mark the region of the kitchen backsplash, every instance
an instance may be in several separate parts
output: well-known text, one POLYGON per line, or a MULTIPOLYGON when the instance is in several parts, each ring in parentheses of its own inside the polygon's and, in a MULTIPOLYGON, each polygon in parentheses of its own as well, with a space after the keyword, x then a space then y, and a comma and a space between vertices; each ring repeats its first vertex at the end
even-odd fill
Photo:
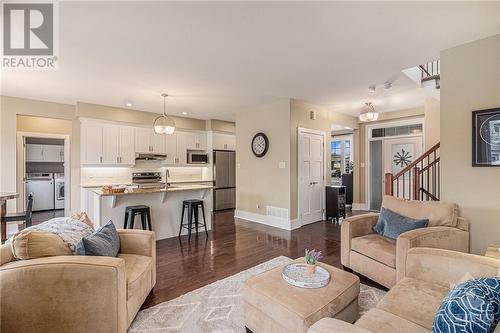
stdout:
POLYGON ((94 185, 99 186, 107 184, 130 184, 132 181, 132 172, 161 172, 164 179, 168 168, 170 175, 169 182, 196 181, 212 181, 211 173, 208 167, 161 167, 157 161, 138 161, 134 167, 82 167, 81 172, 81 185, 85 186, 94 185))

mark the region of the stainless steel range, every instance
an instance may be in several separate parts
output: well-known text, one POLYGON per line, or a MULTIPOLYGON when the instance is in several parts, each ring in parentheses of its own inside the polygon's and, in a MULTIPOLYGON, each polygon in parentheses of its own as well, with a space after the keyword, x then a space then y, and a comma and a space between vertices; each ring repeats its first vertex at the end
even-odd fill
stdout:
POLYGON ((132 183, 138 187, 139 188, 165 188, 166 183, 162 181, 162 177, 160 172, 139 172, 135 173, 132 173, 132 183))

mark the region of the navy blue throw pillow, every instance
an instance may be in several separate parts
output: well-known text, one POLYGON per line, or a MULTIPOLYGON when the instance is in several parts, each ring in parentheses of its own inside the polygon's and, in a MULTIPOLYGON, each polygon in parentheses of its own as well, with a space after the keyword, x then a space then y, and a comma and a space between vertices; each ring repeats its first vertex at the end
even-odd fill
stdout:
POLYGON ((450 291, 443 301, 436 315, 433 325, 432 333, 492 333, 500 320, 500 277, 482 278, 467 281, 458 285, 450 291))
POLYGON ((110 221, 102 226, 92 234, 88 236, 83 238, 76 246, 76 255, 101 256, 117 257, 120 247, 120 241, 119 236, 115 227, 112 221, 110 221))
POLYGON ((382 207, 380 213, 378 220, 376 224, 373 228, 375 232, 381 235, 391 239, 397 239, 399 235, 405 232, 416 229, 421 228, 427 227, 429 220, 427 219, 415 219, 403 216, 392 211, 388 209, 382 207))

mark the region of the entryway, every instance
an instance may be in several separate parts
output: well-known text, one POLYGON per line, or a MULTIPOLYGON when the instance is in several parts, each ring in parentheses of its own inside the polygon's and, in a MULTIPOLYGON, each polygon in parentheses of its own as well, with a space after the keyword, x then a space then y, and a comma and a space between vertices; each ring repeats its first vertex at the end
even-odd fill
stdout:
POLYGON ((304 225, 323 220, 324 204, 324 186, 325 170, 324 166, 325 154, 324 142, 325 136, 324 132, 309 129, 299 128, 298 131, 298 215, 301 225, 304 225))
MULTIPOLYGON (((395 175, 411 163, 417 158, 422 155, 423 149, 423 119, 418 118, 410 120, 375 124, 368 126, 366 135, 367 139, 366 145, 367 149, 367 162, 366 169, 368 206, 370 210, 379 210, 381 206, 385 185, 385 181, 384 177, 385 173, 391 173, 395 175)), ((400 193, 404 193, 410 191, 410 178, 403 179, 396 185, 400 193)))
POLYGON ((42 212, 51 216, 65 216, 64 212, 69 212, 69 194, 70 170, 69 141, 70 139, 68 135, 26 132, 18 132, 18 186, 22 203, 18 206, 21 210, 26 209, 27 198, 30 193, 34 193, 33 204, 33 212, 42 212))

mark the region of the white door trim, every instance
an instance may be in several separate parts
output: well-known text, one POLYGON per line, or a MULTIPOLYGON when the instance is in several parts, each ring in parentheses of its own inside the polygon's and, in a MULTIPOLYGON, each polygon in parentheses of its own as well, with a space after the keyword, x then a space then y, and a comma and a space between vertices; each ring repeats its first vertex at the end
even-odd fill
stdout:
MULTIPOLYGON (((369 174, 370 162, 369 158, 370 154, 370 141, 383 141, 386 139, 405 138, 410 137, 421 136, 424 144, 425 144, 425 117, 416 117, 416 118, 388 121, 379 122, 371 124, 367 124, 365 127, 365 166, 364 170, 365 186, 365 195, 366 207, 370 208, 370 181, 369 174), (386 127, 397 126, 412 125, 415 124, 422 124, 422 134, 415 134, 394 136, 378 138, 372 138, 370 132, 371 134, 371 129, 378 127, 386 127)), ((382 143, 382 154, 384 154, 384 146, 382 143)), ((425 152, 425 146, 423 150, 425 152)))
MULTIPOLYGON (((17 177, 24 177, 25 173, 25 158, 23 142, 24 143, 23 137, 47 138, 62 139, 64 140, 64 169, 65 191, 65 216, 70 215, 71 189, 71 154, 70 156, 71 151, 70 147, 71 143, 71 136, 69 135, 45 133, 25 132, 17 132, 17 161, 22 169, 22 174, 17 177)), ((20 195, 18 200, 22 200, 22 203, 17 205, 17 210, 25 210, 26 195, 24 186, 22 186, 20 195)), ((20 181, 16 180, 16 188, 18 185, 20 181)))
MULTIPOLYGON (((302 227, 301 207, 300 203, 301 195, 301 189, 300 184, 302 169, 300 161, 300 156, 302 156, 302 147, 300 141, 300 135, 304 133, 311 134, 319 135, 323 136, 322 162, 323 166, 323 176, 321 180, 321 188, 324 188, 325 184, 326 175, 327 169, 325 163, 325 155, 326 133, 323 131, 298 127, 297 130, 297 157, 296 161, 297 165, 297 225, 302 227)), ((323 210, 323 219, 325 218, 324 213, 325 203, 325 199, 324 190, 321 193, 321 198, 323 210)))

